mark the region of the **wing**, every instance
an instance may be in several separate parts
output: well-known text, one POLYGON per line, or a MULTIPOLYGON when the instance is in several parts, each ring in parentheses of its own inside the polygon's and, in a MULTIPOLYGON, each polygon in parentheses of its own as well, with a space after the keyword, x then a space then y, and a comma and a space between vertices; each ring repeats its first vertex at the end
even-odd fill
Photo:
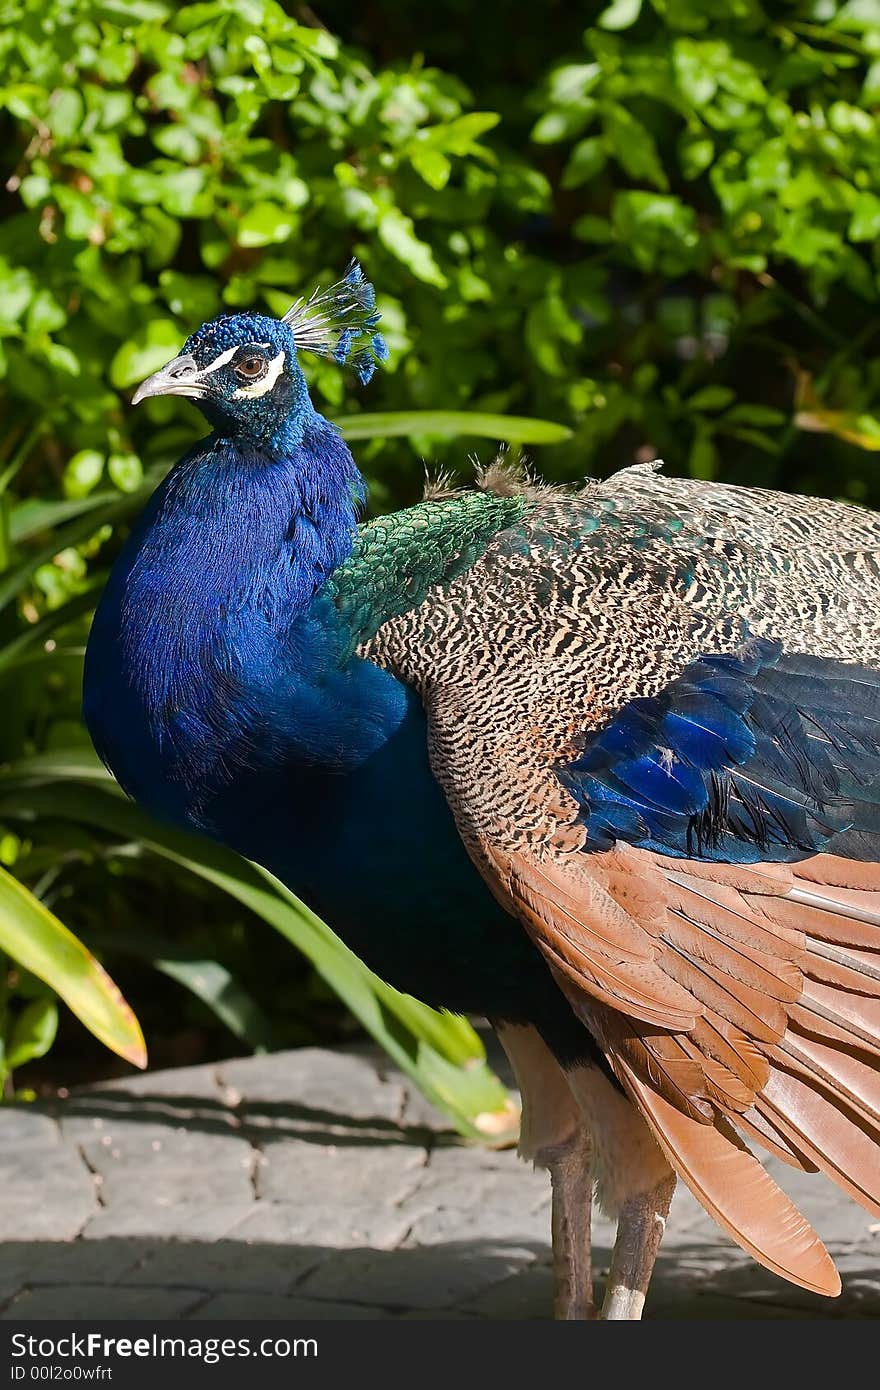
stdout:
POLYGON ((688 521, 680 483, 646 504, 643 474, 637 484, 547 502, 489 543, 480 561, 408 617, 379 630, 374 653, 419 686, 429 713, 433 764, 472 856, 493 890, 538 945, 569 1003, 604 1048, 612 1067, 684 1180, 732 1236, 770 1267, 805 1285, 834 1292, 834 1275, 816 1263, 816 1239, 748 1153, 740 1134, 803 1169, 821 1169, 871 1211, 880 1215, 880 649, 877 519, 845 508, 811 529, 805 504, 775 498, 775 526, 767 545, 745 494, 735 493, 725 521, 722 490, 695 491, 688 521))

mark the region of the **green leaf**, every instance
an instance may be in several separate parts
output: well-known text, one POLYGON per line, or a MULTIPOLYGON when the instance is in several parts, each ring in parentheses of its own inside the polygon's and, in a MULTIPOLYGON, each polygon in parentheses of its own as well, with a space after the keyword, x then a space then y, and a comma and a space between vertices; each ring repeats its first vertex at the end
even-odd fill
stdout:
MULTIPOLYGON (((155 485, 155 478, 151 478, 143 488, 134 493, 126 494, 103 506, 87 506, 71 503, 57 505, 70 508, 76 505, 79 514, 44 546, 35 549, 17 565, 0 573, 0 610, 10 603, 20 592, 40 566, 50 561, 66 547, 75 545, 92 535, 102 526, 108 524, 129 513, 141 502, 146 500, 155 485)), ((95 502, 95 498, 84 499, 89 504, 95 502)))
POLYGON ((108 475, 119 490, 125 493, 135 492, 142 486, 144 477, 143 469, 140 458, 136 455, 131 453, 124 454, 115 453, 110 455, 107 464, 108 475))
POLYGON ((86 612, 93 607, 103 588, 103 581, 98 580, 57 608, 52 609, 40 620, 25 627, 18 636, 7 640, 0 645, 0 673, 28 660, 31 653, 41 648, 43 643, 60 629, 86 612))
POLYGON ((581 240, 600 244, 614 240, 613 225, 605 218, 590 214, 586 214, 575 221, 573 230, 576 237, 581 240))
POLYGON ((812 407, 797 412, 793 420, 797 428, 805 431, 831 434, 870 452, 880 451, 880 418, 867 413, 840 411, 812 407))
POLYGON ((856 242, 873 242, 880 238, 880 197, 870 191, 863 191, 857 197, 854 204, 848 232, 849 239, 856 242))
POLYGON ((447 287, 448 281, 436 261, 429 245, 417 237, 412 220, 398 209, 392 208, 382 214, 379 220, 377 229, 379 238, 388 251, 419 279, 442 289, 447 287))
POLYGON ((610 147, 617 160, 633 179, 646 179, 662 190, 668 188, 668 182, 660 160, 656 145, 649 131, 625 107, 615 104, 607 107, 604 112, 604 131, 610 147))
POLYGON ((53 997, 42 997, 25 1006, 16 1017, 7 1046, 5 1061, 6 1068, 11 1071, 30 1061, 44 1056, 50 1049, 56 1037, 59 1019, 57 1004, 53 997))
POLYGON ((638 20, 641 10, 643 0, 612 0, 612 4, 598 16, 597 24, 606 30, 619 31, 629 28, 638 20))
POLYGON ((238 224, 236 236, 240 247, 260 247, 288 240, 297 224, 297 219, 291 211, 269 202, 257 202, 245 215, 238 224))
POLYGON ((835 7, 836 12, 828 16, 830 27, 858 33, 880 28, 880 19, 875 0, 848 0, 841 7, 835 7))
POLYGON ((718 453, 711 432, 705 428, 700 428, 696 430, 688 461, 688 470, 691 477, 703 480, 712 480, 717 476, 718 462, 718 453))
POLYGON ((732 389, 719 385, 709 385, 700 389, 687 399, 685 403, 689 410, 702 412, 711 411, 718 411, 724 409, 734 401, 736 393, 732 389))
POLYGON ((187 990, 204 1004, 232 1033, 255 1051, 268 1051, 274 1042, 272 1025, 255 1000, 238 982, 226 967, 216 960, 195 958, 183 948, 155 933, 139 927, 137 933, 103 932, 90 935, 90 941, 103 949, 112 949, 145 961, 187 990))
POLYGON ((428 185, 436 190, 443 189, 448 182, 452 168, 450 159, 439 150, 428 146, 415 145, 410 152, 410 161, 416 171, 428 185))
POLYGON ((640 268, 647 270, 658 270, 668 275, 678 275, 693 267, 700 259, 700 243, 695 210, 675 197, 630 190, 616 195, 613 210, 614 227, 618 238, 627 248, 640 268))
POLYGON ((108 1047, 126 1060, 139 1067, 146 1066, 146 1050, 140 1028, 134 1015, 110 977, 76 937, 23 886, 4 869, 0 868, 0 949, 50 986, 68 1005, 86 1027, 108 1047))
MULTIPOLYGON (((17 544, 49 531, 70 520, 108 506, 118 511, 120 499, 114 490, 103 490, 86 496, 48 502, 37 498, 28 498, 16 504, 12 511, 10 519, 10 537, 17 544)), ((153 470, 147 475, 146 486, 155 487, 161 479, 164 470, 153 470)), ((95 528, 109 519, 102 515, 95 528)))
POLYGON ((759 403, 737 403, 725 415, 725 424, 743 424, 764 427, 783 426, 789 418, 785 412, 759 403))
POLYGON ((171 956, 155 956, 152 963, 160 971, 183 986, 204 1003, 231 1032, 255 1051, 266 1051, 272 1046, 273 1032, 270 1022, 251 996, 241 987, 222 963, 208 959, 184 959, 171 956))
POLYGON ((439 127, 431 127, 428 132, 431 136, 435 135, 442 149, 448 152, 462 156, 480 148, 476 143, 480 136, 497 127, 501 118, 497 112, 475 111, 460 116, 439 127))
POLYGON ((47 290, 40 290, 34 297, 29 307, 27 317, 27 329, 29 333, 52 333, 61 328, 67 321, 67 314, 52 294, 47 290))
POLYGON ((598 63, 580 64, 563 64, 553 70, 549 84, 549 99, 552 103, 564 106, 578 103, 598 85, 602 76, 602 69, 598 63))
POLYGON ((726 45, 713 42, 704 42, 683 38, 676 41, 672 50, 673 67, 679 88, 685 97, 698 109, 705 107, 715 95, 718 87, 718 66, 723 63, 728 52, 726 45))
POLYGON ((561 443, 570 438, 572 433, 568 427, 547 421, 524 417, 453 411, 414 411, 408 412, 366 413, 335 418, 334 422, 348 440, 424 435, 454 438, 468 435, 513 443, 550 444, 561 443))
POLYGON ((99 483, 103 475, 105 458, 103 454, 93 449, 85 449, 80 451, 71 457, 64 471, 64 488, 66 496, 72 499, 87 497, 99 483))
POLYGON ((83 120, 84 110, 82 97, 78 91, 68 89, 54 92, 50 98, 47 125, 55 138, 64 141, 69 140, 78 132, 83 120))
POLYGON ((678 148, 680 164, 684 177, 690 181, 700 176, 712 163, 715 152, 714 141, 707 135, 686 132, 680 138, 678 148))
POLYGON ((174 216, 183 218, 208 216, 211 210, 211 199, 205 192, 206 172, 201 168, 180 168, 175 171, 164 174, 161 181, 161 200, 164 211, 174 216))
POLYGON ((332 931, 271 874, 215 844, 166 829, 116 794, 78 783, 31 787, 8 772, 0 776, 0 814, 12 820, 45 814, 98 828, 115 837, 126 836, 224 891, 257 914, 301 950, 381 1046, 441 1109, 449 1113, 463 1134, 496 1141, 500 1132, 511 1131, 511 1102, 504 1087, 485 1066, 485 1052, 478 1037, 463 1019, 450 1020, 411 997, 397 992, 371 972, 332 931), (469 1074, 482 1070, 482 1082, 475 1098, 469 1074), (436 1058, 445 1056, 442 1085, 436 1080, 436 1058), (469 1042, 470 1053, 460 1070, 457 1086, 451 1067, 459 1067, 469 1042))
POLYGON ((163 366, 179 353, 183 336, 175 321, 168 319, 157 318, 152 320, 132 339, 121 346, 113 357, 110 367, 110 378, 115 388, 124 389, 133 386, 163 366))
POLYGON ((195 162, 200 157, 201 143, 197 136, 183 124, 176 123, 160 128, 152 133, 152 138, 156 146, 164 153, 183 162, 195 162))
POLYGON ((561 179, 561 188, 568 189, 580 186, 589 182, 601 172, 607 161, 607 153, 604 141, 601 137, 594 136, 583 139, 573 149, 561 179))

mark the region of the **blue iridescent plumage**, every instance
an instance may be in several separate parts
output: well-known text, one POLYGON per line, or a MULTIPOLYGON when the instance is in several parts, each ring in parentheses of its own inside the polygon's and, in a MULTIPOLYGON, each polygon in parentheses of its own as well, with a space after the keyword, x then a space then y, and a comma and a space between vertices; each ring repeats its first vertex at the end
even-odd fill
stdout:
POLYGON ((354 300, 352 334, 368 334, 368 357, 383 358, 372 289, 357 267, 327 296, 314 296, 283 322, 250 313, 214 319, 189 337, 181 354, 140 388, 134 399, 162 393, 192 396, 214 430, 176 465, 149 502, 118 558, 95 616, 86 658, 83 712, 96 747, 126 791, 161 819, 214 838, 263 863, 324 915, 377 972, 427 999, 468 1010, 500 1006, 512 978, 552 1017, 553 983, 534 971, 532 946, 507 930, 507 919, 469 860, 428 762, 426 717, 420 701, 404 681, 352 652, 352 621, 325 586, 351 554, 365 485, 338 430, 313 408, 297 358, 299 349, 334 353, 340 329, 339 309, 354 300), (419 951, 411 951, 414 902, 424 935, 419 951), (418 846, 431 846, 429 859, 419 860, 418 846), (264 394, 246 392, 271 380, 264 394), (272 378, 280 354, 284 369, 272 378))
POLYGON ((876 825, 876 807, 863 790, 880 776, 880 728, 874 715, 880 684, 875 672, 784 652, 780 642, 751 640, 734 655, 706 656, 693 663, 657 696, 630 701, 599 733, 590 737, 584 753, 559 769, 560 778, 582 805, 590 850, 609 848, 616 839, 669 854, 743 863, 765 858, 794 859, 826 847, 850 830, 876 825), (863 678, 864 710, 852 709, 859 673, 863 678), (844 688, 850 708, 842 713, 844 688))

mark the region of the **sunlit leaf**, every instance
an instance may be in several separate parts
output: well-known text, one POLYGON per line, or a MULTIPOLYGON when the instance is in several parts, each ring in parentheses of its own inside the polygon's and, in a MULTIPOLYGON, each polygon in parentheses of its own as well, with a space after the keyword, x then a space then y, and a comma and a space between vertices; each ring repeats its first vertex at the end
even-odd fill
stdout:
POLYGON ((52 987, 90 1031, 112 1050, 136 1066, 146 1066, 146 1048, 137 1020, 108 974, 76 937, 21 884, 4 869, 0 868, 0 949, 52 987))
POLYGON ((447 437, 481 437, 513 443, 560 443, 571 437, 571 430, 566 426, 547 421, 524 417, 488 414, 476 412, 436 411, 413 411, 409 412, 366 413, 335 418, 335 422, 346 438, 351 440, 421 435, 447 437))
POLYGON ((507 1091, 486 1064, 482 1041, 465 1020, 442 1015, 408 995, 402 995, 372 973, 331 929, 270 873, 211 842, 166 829, 116 793, 88 785, 53 783, 48 786, 29 786, 10 771, 0 778, 0 815, 13 820, 47 814, 97 828, 116 837, 125 836, 210 883, 253 911, 301 951, 350 1009, 362 1025, 435 1104, 449 1114, 462 1133, 479 1138, 509 1136, 513 1116, 507 1091))

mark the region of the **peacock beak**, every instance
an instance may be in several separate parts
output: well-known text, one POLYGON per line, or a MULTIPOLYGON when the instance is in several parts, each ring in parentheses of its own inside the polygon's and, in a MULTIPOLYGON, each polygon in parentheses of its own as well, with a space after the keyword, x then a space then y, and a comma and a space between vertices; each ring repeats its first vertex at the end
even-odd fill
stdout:
POLYGON ((202 371, 198 367, 194 358, 188 354, 177 357, 142 382, 137 388, 132 397, 133 406, 149 397, 164 395, 178 395, 196 398, 204 396, 207 392, 202 371))

